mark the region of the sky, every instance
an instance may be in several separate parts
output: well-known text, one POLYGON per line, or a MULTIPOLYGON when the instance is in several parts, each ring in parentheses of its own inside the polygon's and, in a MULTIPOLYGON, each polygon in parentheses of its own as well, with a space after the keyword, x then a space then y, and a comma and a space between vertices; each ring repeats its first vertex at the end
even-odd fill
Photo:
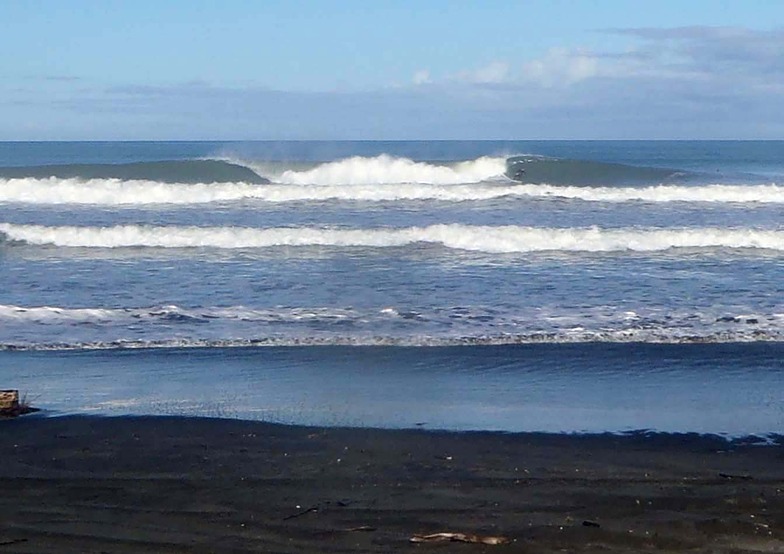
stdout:
POLYGON ((784 2, 780 0, 476 0, 324 0, 320 1, 234 0, 1 0, 0 5, 0 135, 0 140, 215 140, 600 139, 784 139, 784 2))

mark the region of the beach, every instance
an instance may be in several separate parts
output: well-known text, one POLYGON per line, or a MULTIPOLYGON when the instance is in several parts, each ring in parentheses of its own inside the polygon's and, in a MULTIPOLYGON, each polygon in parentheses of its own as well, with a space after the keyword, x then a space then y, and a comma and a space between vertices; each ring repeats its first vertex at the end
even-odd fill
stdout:
POLYGON ((586 435, 358 429, 290 426, 226 419, 163 417, 25 417, 0 421, 0 550, 4 553, 43 552, 423 552, 775 552, 784 550, 784 441, 775 436, 764 446, 751 439, 728 441, 720 437, 691 434, 586 435), (446 542, 411 543, 411 537, 445 532, 465 534, 464 539, 496 537, 505 544, 446 542))
POLYGON ((692 552, 784 552, 783 360, 784 356, 783 141, 335 141, 258 141, 0 142, 0 388, 13 389, 42 413, 0 421, 0 553, 188 552, 692 552))
POLYGON ((658 2, 640 10, 631 2, 111 2, 0 2, 4 46, 0 103, 0 554, 257 553, 784 554, 784 109, 784 2, 658 2))

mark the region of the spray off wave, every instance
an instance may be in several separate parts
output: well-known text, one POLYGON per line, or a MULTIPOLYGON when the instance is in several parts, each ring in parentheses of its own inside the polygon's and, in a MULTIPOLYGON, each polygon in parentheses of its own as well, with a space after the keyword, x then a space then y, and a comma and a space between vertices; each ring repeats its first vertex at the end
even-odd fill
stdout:
POLYGON ((303 185, 231 183, 197 184, 166 184, 153 181, 87 180, 49 178, 0 180, 0 202, 51 205, 73 204, 78 205, 138 206, 159 204, 182 205, 245 201, 249 200, 269 203, 338 201, 345 202, 388 202, 433 200, 447 202, 485 201, 501 198, 553 198, 612 203, 637 202, 664 203, 668 202, 774 204, 784 204, 784 187, 777 185, 725 185, 685 186, 663 185, 647 187, 588 187, 498 183, 437 185, 415 183, 391 185, 378 184, 372 185, 303 185))
POLYGON ((520 226, 475 226, 456 224, 442 224, 423 227, 356 229, 314 228, 176 227, 126 225, 110 227, 94 227, 19 225, 2 223, 0 230, 6 241, 63 247, 98 248, 119 248, 130 247, 248 249, 278 247, 399 247, 420 243, 437 244, 449 249, 491 253, 516 253, 553 251, 574 252, 612 252, 623 251, 654 252, 676 248, 699 249, 731 248, 784 251, 784 231, 751 229, 694 228, 672 229, 540 228, 520 226))

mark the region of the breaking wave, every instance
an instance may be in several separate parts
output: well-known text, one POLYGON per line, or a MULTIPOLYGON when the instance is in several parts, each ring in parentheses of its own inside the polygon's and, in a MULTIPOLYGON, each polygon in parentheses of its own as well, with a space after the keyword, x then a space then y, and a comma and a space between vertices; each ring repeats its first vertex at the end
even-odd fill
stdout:
POLYGON ((519 226, 476 226, 456 224, 443 224, 420 227, 356 229, 316 228, 275 228, 152 226, 127 225, 104 227, 18 225, 2 223, 0 229, 6 241, 63 247, 102 248, 118 248, 127 247, 244 249, 282 246, 375 247, 398 247, 419 243, 432 243, 451 249, 491 253, 515 253, 557 251, 569 252, 662 251, 676 248, 699 249, 731 248, 784 251, 784 231, 746 228, 733 229, 713 228, 647 229, 629 228, 605 229, 597 227, 581 228, 543 228, 519 226))
POLYGON ((496 179, 503 176, 506 166, 506 159, 502 157, 483 157, 473 160, 441 165, 384 155, 373 157, 354 157, 322 164, 310 169, 297 171, 293 170, 284 171, 275 181, 286 184, 343 185, 399 184, 401 183, 445 184, 475 183, 491 179, 496 179))
POLYGON ((692 186, 664 185, 644 187, 591 187, 496 183, 437 185, 416 183, 402 184, 331 185, 325 184, 313 185, 275 184, 259 185, 243 183, 185 184, 167 184, 151 181, 104 179, 87 180, 48 178, 0 180, 0 202, 12 202, 34 204, 60 204, 134 206, 161 204, 185 205, 250 200, 273 203, 338 201, 383 202, 432 200, 448 202, 481 201, 507 197, 528 198, 558 198, 607 203, 640 202, 660 203, 671 202, 742 203, 773 204, 784 204, 784 187, 777 185, 715 185, 692 186))

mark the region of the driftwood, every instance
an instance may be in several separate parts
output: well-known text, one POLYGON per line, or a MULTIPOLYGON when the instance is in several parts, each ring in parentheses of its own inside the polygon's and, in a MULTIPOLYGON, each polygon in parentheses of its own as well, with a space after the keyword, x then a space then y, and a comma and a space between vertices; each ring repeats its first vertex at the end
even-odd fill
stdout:
POLYGON ((290 515, 283 518, 282 521, 286 521, 300 517, 310 513, 318 512, 319 508, 319 504, 314 506, 310 507, 301 511, 290 515))
POLYGON ((16 539, 0 540, 0 546, 5 546, 26 542, 29 540, 26 538, 22 538, 20 539, 16 539))
POLYGON ((582 523, 583 526, 586 527, 600 528, 601 526, 598 522, 590 520, 584 520, 582 523))
POLYGON ((23 399, 20 403, 18 390, 0 390, 0 417, 15 417, 21 415, 38 411, 38 409, 30 407, 23 399))
POLYGON ((5 410, 11 410, 19 408, 19 394, 18 390, 0 390, 0 409, 5 410))
POLYGON ((752 480, 753 478, 751 475, 745 474, 740 475, 738 474, 719 473, 719 477, 729 480, 752 480))
POLYGON ((511 539, 501 536, 482 536, 471 534, 447 532, 442 532, 425 535, 414 535, 408 540, 413 543, 438 542, 453 542, 474 543, 490 545, 500 545, 509 543, 511 539))

